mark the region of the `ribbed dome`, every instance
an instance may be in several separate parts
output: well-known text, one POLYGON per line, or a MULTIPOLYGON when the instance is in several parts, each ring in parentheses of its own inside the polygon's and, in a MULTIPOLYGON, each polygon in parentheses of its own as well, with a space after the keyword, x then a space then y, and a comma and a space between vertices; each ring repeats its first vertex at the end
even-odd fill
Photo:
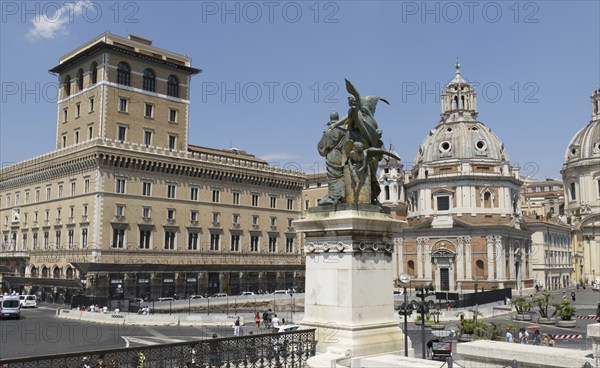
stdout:
POLYGON ((444 123, 440 124, 433 130, 429 134, 424 140, 419 149, 415 158, 415 164, 423 162, 452 159, 493 159, 501 161, 508 161, 509 159, 503 144, 500 140, 490 129, 480 122, 457 122, 455 123, 444 123))
POLYGON ((596 120, 591 122, 577 133, 570 142, 565 153, 564 162, 565 164, 573 161, 595 157, 600 157, 600 120, 596 120))
POLYGON ((472 159, 476 160, 487 159, 502 161, 509 160, 502 143, 490 129, 477 120, 476 97, 475 88, 460 75, 460 64, 456 63, 455 78, 448 83, 442 97, 442 110, 440 122, 436 128, 431 131, 420 146, 415 159, 415 164, 440 160, 457 159, 472 159))
POLYGON ((591 95, 592 103, 592 121, 583 128, 577 132, 570 142, 566 150, 564 158, 564 164, 585 159, 594 158, 600 158, 600 88, 591 95))

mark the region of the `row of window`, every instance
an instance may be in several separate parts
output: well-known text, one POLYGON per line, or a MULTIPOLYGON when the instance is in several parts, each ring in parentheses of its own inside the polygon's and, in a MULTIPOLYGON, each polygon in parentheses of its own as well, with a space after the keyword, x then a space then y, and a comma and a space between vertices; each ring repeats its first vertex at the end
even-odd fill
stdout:
MULTIPOLYGON (((20 209, 13 209, 12 214, 12 222, 17 222, 21 221, 20 209)), ((74 213, 75 215, 75 206, 70 206, 69 210, 68 223, 75 223, 74 213)), ((88 205, 84 204, 82 208, 82 221, 86 222, 88 215, 88 205)), ((60 223, 62 219, 62 208, 56 208, 56 217, 55 219, 57 223, 60 223)), ((33 215, 33 226, 37 225, 39 221, 39 212, 34 210, 33 215)), ((43 221, 47 223, 50 221, 50 210, 46 209, 44 212, 44 217, 43 221)), ((22 219, 24 224, 28 224, 29 217, 28 213, 24 213, 22 219)), ((6 215, 4 220, 4 224, 6 227, 9 223, 9 217, 10 216, 6 215)))
MULTIPOLYGON (((17 206, 29 204, 31 199, 30 190, 24 190, 23 202, 21 202, 21 192, 15 192, 14 197, 14 206, 17 206)), ((75 178, 69 182, 68 186, 70 195, 73 196, 77 194, 77 180, 75 178)), ((33 197, 34 203, 40 202, 42 197, 42 187, 35 187, 33 197)), ((62 182, 57 185, 56 198, 62 198, 65 194, 65 183, 62 182)), ((52 184, 47 184, 45 188, 45 195, 44 199, 47 201, 52 199, 52 184)), ((84 178, 83 187, 83 194, 90 193, 90 178, 84 178)), ((5 199, 5 208, 11 207, 12 204, 11 199, 11 193, 7 193, 5 199)), ((0 208, 2 198, 0 195, 0 208)))
MULTIPOLYGON (((129 86, 131 85, 131 68, 129 64, 125 62, 120 62, 117 66, 117 83, 122 85, 129 86)), ((142 89, 152 92, 156 92, 156 74, 152 69, 146 68, 143 72, 142 89)), ((167 82, 167 95, 173 97, 179 97, 179 79, 174 75, 169 75, 167 82)), ((90 78, 90 84, 96 84, 98 80, 98 73, 97 62, 92 62, 89 72, 90 78)), ((64 97, 71 96, 71 75, 66 75, 63 80, 64 97)), ((84 72, 82 68, 77 71, 76 84, 78 91, 82 91, 84 88, 84 72)))
MULTIPOLYGON (((50 238, 50 231, 45 231, 41 233, 37 232, 32 233, 31 243, 29 244, 28 233, 23 233, 20 245, 15 231, 11 235, 5 234, 1 250, 21 250, 26 251, 30 245, 32 250, 43 249, 57 249, 64 245, 68 249, 73 249, 77 247, 88 248, 88 228, 81 228, 79 243, 75 242, 75 229, 67 229, 67 241, 63 244, 63 230, 54 230, 53 243, 50 238)), ((135 246, 139 249, 153 249, 153 231, 143 228, 139 229, 139 242, 135 246)), ((121 249, 125 248, 127 243, 126 239, 128 231, 121 228, 114 228, 111 246, 112 248, 121 249)), ((165 229, 164 234, 163 250, 178 250, 177 234, 176 230, 165 229)), ((221 233, 210 233, 207 250, 216 251, 221 251, 221 233)), ((199 246, 199 233, 190 231, 187 235, 187 250, 202 250, 199 246)), ((230 238, 229 251, 238 252, 242 250, 242 235, 236 234, 231 234, 230 238)), ((246 251, 253 252, 260 252, 261 244, 261 236, 252 234, 246 251)), ((269 236, 267 252, 277 254, 278 248, 277 236, 269 236)), ((286 237, 285 253, 294 253, 294 237, 286 237)))

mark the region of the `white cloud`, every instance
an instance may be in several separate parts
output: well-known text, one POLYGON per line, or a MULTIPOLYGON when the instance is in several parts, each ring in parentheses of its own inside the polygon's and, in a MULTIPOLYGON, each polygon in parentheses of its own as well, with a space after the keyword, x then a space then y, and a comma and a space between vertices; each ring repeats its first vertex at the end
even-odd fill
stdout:
POLYGON ((89 0, 64 3, 61 8, 44 7, 40 9, 40 13, 31 20, 32 26, 27 33, 27 37, 32 40, 41 39, 51 39, 59 35, 64 35, 68 34, 68 25, 74 22, 75 19, 82 16, 83 12, 90 8, 95 12, 96 6, 89 0))

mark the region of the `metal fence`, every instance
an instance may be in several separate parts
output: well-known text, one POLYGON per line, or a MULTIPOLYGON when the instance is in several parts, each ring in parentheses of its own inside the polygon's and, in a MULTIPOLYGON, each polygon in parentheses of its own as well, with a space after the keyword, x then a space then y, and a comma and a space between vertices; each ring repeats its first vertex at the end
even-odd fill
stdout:
POLYGON ((197 368, 201 367, 246 368, 305 368, 307 359, 315 355, 316 342, 315 337, 315 328, 290 332, 286 332, 271 334, 249 335, 241 337, 217 338, 197 341, 130 348, 124 348, 82 353, 73 353, 27 358, 0 360, 0 368, 81 368, 85 367, 98 368, 197 368))

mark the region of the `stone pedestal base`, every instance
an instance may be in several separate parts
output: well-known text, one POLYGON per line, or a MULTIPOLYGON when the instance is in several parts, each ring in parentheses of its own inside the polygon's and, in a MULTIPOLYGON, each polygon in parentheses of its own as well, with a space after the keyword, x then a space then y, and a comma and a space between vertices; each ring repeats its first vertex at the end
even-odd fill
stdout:
POLYGON ((294 222, 294 226, 305 235, 306 271, 305 306, 304 320, 300 324, 306 327, 317 328, 317 356, 308 361, 310 367, 333 366, 337 365, 359 367, 360 357, 384 354, 404 354, 404 335, 399 326, 400 320, 394 309, 392 257, 394 250, 393 237, 405 226, 405 222, 392 219, 377 206, 361 205, 357 208, 352 205, 338 205, 337 212, 319 208, 309 212, 307 218, 294 222))

